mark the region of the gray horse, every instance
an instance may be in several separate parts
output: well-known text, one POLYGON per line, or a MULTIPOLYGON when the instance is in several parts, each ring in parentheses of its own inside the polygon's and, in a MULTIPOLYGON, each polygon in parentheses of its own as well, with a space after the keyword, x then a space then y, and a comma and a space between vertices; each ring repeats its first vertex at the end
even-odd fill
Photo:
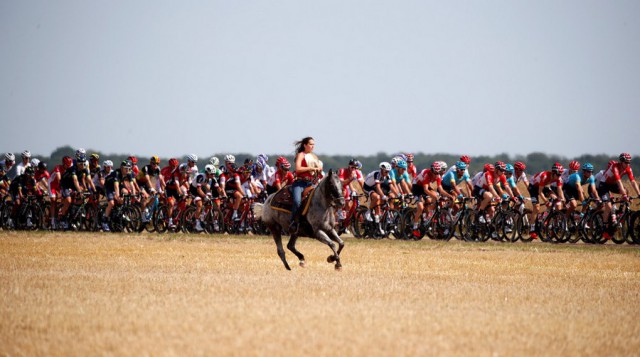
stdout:
MULTIPOLYGON (((330 263, 335 262, 335 270, 341 270, 340 253, 344 247, 344 243, 335 230, 335 209, 344 205, 344 199, 341 184, 337 174, 330 170, 327 176, 320 180, 310 199, 309 205, 306 215, 300 218, 299 231, 291 236, 286 247, 298 257, 300 266, 304 267, 305 263, 304 255, 297 250, 295 246, 298 236, 305 236, 315 238, 329 246, 334 252, 326 259, 330 263), (336 242, 340 246, 336 251, 336 242)), ((257 205, 253 208, 257 218, 262 220, 272 233, 277 247, 277 252, 287 270, 291 270, 286 258, 282 243, 282 230, 288 231, 291 214, 271 208, 271 202, 275 195, 274 193, 268 197, 263 205, 257 205)))

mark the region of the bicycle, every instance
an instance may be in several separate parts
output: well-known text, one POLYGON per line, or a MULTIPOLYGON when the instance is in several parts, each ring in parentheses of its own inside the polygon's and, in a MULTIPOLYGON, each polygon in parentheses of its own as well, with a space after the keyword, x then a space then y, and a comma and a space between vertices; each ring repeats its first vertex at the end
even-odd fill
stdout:
POLYGON ((566 214, 566 212, 558 207, 558 203, 562 201, 558 198, 553 198, 546 203, 548 208, 546 211, 538 213, 536 220, 536 232, 540 237, 541 241, 546 242, 551 242, 560 243, 565 242, 568 238, 565 239, 568 233, 566 214))
POLYGON ((140 197, 139 195, 126 194, 121 196, 123 200, 122 204, 117 204, 113 209, 111 213, 110 225, 109 229, 113 232, 124 232, 128 233, 139 232, 141 223, 141 216, 140 212, 135 205, 134 201, 140 197))
POLYGON ((338 219, 336 222, 336 230, 339 236, 340 235, 344 234, 350 226, 354 236, 358 238, 355 232, 355 228, 358 211, 359 212, 362 210, 360 200, 363 196, 367 202, 368 200, 368 196, 363 194, 355 194, 346 199, 346 201, 354 201, 350 208, 346 213, 344 219, 338 219))

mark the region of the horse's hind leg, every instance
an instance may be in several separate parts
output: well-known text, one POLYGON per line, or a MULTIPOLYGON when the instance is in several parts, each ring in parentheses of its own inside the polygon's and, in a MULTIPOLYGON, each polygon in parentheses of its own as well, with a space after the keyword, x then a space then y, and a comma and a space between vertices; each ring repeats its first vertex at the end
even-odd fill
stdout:
POLYGON ((277 228, 279 227, 270 227, 271 232, 272 230, 273 237, 277 247, 277 251, 278 255, 281 259, 284 265, 287 270, 291 270, 291 269, 287 262, 284 249, 282 243, 282 238, 280 229, 277 228))
POLYGON ((295 233, 293 236, 292 234, 287 245, 287 248, 297 256, 299 260, 299 265, 302 267, 306 266, 305 265, 305 259, 303 254, 296 249, 295 245, 297 241, 298 236, 295 233))
POLYGON ((339 244, 339 248, 338 248, 337 253, 338 257, 340 255, 342 250, 344 247, 344 242, 340 237, 335 230, 336 229, 332 229, 329 235, 330 238, 335 242, 339 244))
POLYGON ((334 254, 328 257, 326 261, 330 263, 335 262, 335 269, 337 270, 341 270, 342 266, 340 260, 339 254, 336 250, 336 246, 330 237, 323 231, 320 230, 316 232, 316 234, 317 238, 321 241, 328 245, 332 250, 334 254))

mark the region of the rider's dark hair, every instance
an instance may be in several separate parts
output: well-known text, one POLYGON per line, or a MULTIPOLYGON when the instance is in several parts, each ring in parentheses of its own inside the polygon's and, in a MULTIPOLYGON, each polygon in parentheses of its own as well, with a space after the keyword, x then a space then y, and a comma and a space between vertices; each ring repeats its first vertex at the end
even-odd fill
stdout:
POLYGON ((294 144, 296 148, 295 152, 296 154, 302 152, 304 152, 304 145, 308 144, 310 140, 314 140, 313 137, 306 137, 299 141, 296 141, 294 144))

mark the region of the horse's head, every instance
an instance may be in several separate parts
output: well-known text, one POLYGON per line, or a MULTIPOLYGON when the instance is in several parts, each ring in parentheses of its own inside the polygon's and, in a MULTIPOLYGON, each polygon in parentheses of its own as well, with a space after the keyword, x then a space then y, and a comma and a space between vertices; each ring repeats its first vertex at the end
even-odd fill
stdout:
POLYGON ((345 202, 344 197, 342 193, 342 187, 341 182, 338 176, 330 169, 328 174, 325 179, 325 193, 326 197, 329 202, 330 206, 336 208, 344 206, 345 202))

